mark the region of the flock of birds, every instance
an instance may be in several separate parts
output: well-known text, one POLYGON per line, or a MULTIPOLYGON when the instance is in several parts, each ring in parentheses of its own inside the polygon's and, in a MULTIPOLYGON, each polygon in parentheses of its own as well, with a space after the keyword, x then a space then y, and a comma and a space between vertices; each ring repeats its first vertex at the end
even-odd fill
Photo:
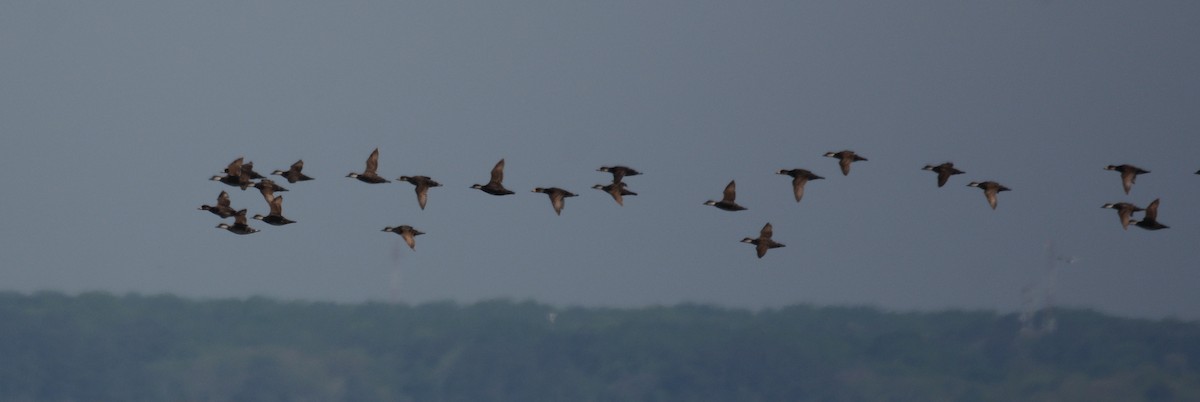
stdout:
MULTIPOLYGON (((253 162, 244 162, 240 156, 224 169, 224 174, 212 176, 211 180, 244 190, 253 187, 260 191, 269 208, 268 215, 255 214, 252 218, 274 226, 283 226, 297 222, 282 216, 283 197, 274 193, 289 191, 270 179, 255 172, 253 162)), ((1159 199, 1155 199, 1145 209, 1128 202, 1106 203, 1101 207, 1117 210, 1123 230, 1131 224, 1149 230, 1161 230, 1169 227, 1157 221, 1159 199), (1143 212, 1142 220, 1134 220, 1132 215, 1137 212, 1143 212)), ((208 211, 222 218, 234 217, 234 223, 220 222, 216 227, 240 235, 252 234, 260 231, 247 224, 246 209, 234 210, 226 190, 218 195, 216 205, 203 205, 198 209, 208 211)), ((624 178, 642 173, 627 166, 604 166, 596 170, 612 174, 611 184, 592 186, 610 195, 621 207, 625 196, 637 196, 635 192, 629 190, 624 178)), ((491 170, 490 179, 486 184, 475 184, 470 187, 498 197, 515 193, 503 186, 505 160, 501 159, 491 170)), ((368 157, 363 172, 351 172, 346 176, 370 184, 391 183, 377 172, 379 151, 377 147, 368 157)), ((805 169, 780 169, 777 174, 791 176, 795 202, 800 202, 804 194, 805 186, 810 180, 825 179, 805 169)), ((769 249, 786 246, 773 240, 773 227, 767 222, 756 238, 746 237, 740 241, 755 246, 758 258, 762 258, 769 249)), ((401 176, 397 179, 414 185, 419 206, 423 211, 427 202, 429 188, 443 186, 428 176, 401 176)), ((727 211, 738 211, 747 209, 736 203, 736 181, 727 183, 720 200, 709 200, 703 204, 727 211)), ((1125 193, 1129 193, 1138 175, 1151 172, 1132 165, 1108 165, 1103 169, 1119 172, 1125 193)), ((566 198, 578 195, 558 187, 537 187, 531 191, 547 194, 556 214, 561 215, 566 198)), ((991 208, 996 210, 998 193, 1011 190, 995 181, 972 182, 966 186, 980 188, 991 208)), ((966 173, 956 168, 951 161, 937 165, 926 165, 922 169, 937 173, 937 187, 943 187, 952 176, 966 173)), ((824 156, 837 159, 843 175, 849 175, 852 163, 868 160, 848 149, 840 152, 826 152, 824 156)), ((302 173, 304 162, 300 159, 287 170, 276 170, 271 173, 282 177, 291 184, 314 179, 302 173)), ((424 233, 409 225, 387 226, 382 231, 399 234, 409 247, 415 250, 415 237, 424 233)))

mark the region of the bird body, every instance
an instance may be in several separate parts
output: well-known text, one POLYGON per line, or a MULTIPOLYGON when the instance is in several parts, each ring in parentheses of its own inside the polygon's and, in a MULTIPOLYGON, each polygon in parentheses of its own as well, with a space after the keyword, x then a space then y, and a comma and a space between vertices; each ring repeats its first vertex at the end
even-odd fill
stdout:
POLYGON ((921 169, 924 170, 928 170, 937 173, 937 181, 938 187, 943 187, 952 175, 963 174, 964 172, 955 168, 952 162, 946 162, 939 165, 927 165, 921 169))
POLYGON ((268 202, 270 211, 268 215, 264 216, 260 214, 256 214, 253 218, 275 226, 282 226, 296 222, 282 216, 282 208, 283 196, 277 196, 279 197, 274 197, 268 202))
POLYGON ((216 206, 203 205, 197 209, 208 211, 222 218, 226 218, 233 216, 237 213, 231 206, 229 196, 227 192, 223 191, 218 195, 216 206))
POLYGON ((430 187, 439 187, 442 185, 426 176, 401 176, 396 180, 406 181, 415 186, 415 191, 418 201, 420 209, 424 209, 427 203, 428 191, 430 187))
POLYGON ((735 211, 746 210, 746 208, 737 204, 735 201, 736 197, 736 186, 735 181, 731 180, 724 190, 722 199, 719 201, 708 200, 703 205, 713 206, 720 209, 728 211, 735 211))
POLYGON ((613 176, 613 183, 621 182, 624 177, 629 176, 641 175, 642 173, 634 169, 624 166, 618 166, 620 165, 611 167, 605 166, 600 167, 597 171, 611 173, 613 176))
POLYGON ((396 227, 385 227, 382 231, 395 233, 401 236, 408 246, 415 251, 415 236, 426 234, 408 225, 401 225, 396 227))
POLYGON ((762 258, 766 254, 769 249, 774 248, 785 247, 785 245, 772 240, 773 232, 773 226, 768 222, 760 231, 760 236, 757 238, 746 237, 740 241, 746 243, 755 245, 758 258, 762 258))
POLYGON ((803 196, 806 183, 811 180, 825 179, 823 177, 816 175, 809 171, 804 169, 780 169, 777 174, 792 176, 792 184, 795 201, 800 202, 803 196))
POLYGON ((836 152, 828 152, 824 154, 824 156, 838 159, 840 168, 844 176, 849 174, 851 163, 858 161, 867 161, 867 159, 858 155, 854 151, 846 150, 836 152))
POLYGON ((553 208, 557 215, 561 215, 561 211, 565 204, 565 197, 574 197, 578 195, 562 189, 555 187, 546 188, 538 187, 531 192, 543 193, 548 195, 553 208))
POLYGON ((971 182, 966 186, 979 188, 983 190, 988 203, 994 211, 997 206, 997 194, 1002 191, 1010 191, 1010 189, 993 181, 985 181, 983 182, 971 182))
POLYGON ((246 220, 246 208, 238 211, 234 216, 235 220, 234 224, 220 223, 216 227, 221 229, 225 229, 233 233, 240 235, 245 235, 258 232, 258 230, 247 225, 246 220))
POLYGON ((618 182, 607 185, 596 184, 592 188, 606 192, 621 206, 623 206, 623 196, 635 196, 638 194, 629 190, 624 182, 618 182))
POLYGON ((1123 228, 1123 229, 1127 229, 1131 221, 1132 214, 1139 211, 1143 211, 1143 209, 1132 204, 1123 202, 1117 203, 1107 203, 1101 206, 1103 208, 1107 208, 1116 210, 1123 228))
POLYGON ((505 160, 501 159, 493 168, 490 174, 490 180, 486 185, 474 184, 471 188, 480 190, 486 193, 497 196, 515 194, 503 186, 505 160))
POLYGON ((279 170, 275 170, 271 175, 279 175, 284 177, 290 183, 295 183, 299 181, 304 181, 313 180, 313 178, 303 174, 302 171, 304 164, 303 160, 297 160, 287 171, 279 170))
POLYGON ((1157 212, 1159 204, 1159 199, 1156 199, 1145 208, 1142 221, 1131 221, 1134 225, 1147 230, 1158 230, 1170 227, 1157 222, 1157 212))
POLYGON ((244 174, 243 163, 243 157, 239 157, 232 162, 224 169, 225 175, 216 175, 211 177, 210 180, 217 181, 244 190, 253 184, 250 177, 244 174))
POLYGON ((1109 165, 1104 168, 1106 170, 1110 170, 1119 172, 1125 194, 1129 194, 1132 187, 1135 182, 1137 175, 1149 173, 1151 172, 1132 165, 1124 164, 1120 165, 1109 165))
POLYGON ((348 174, 347 177, 354 178, 366 183, 374 184, 385 183, 389 183, 390 181, 378 175, 377 171, 379 154, 379 150, 377 147, 370 155, 366 161, 365 170, 361 173, 357 173, 353 172, 348 174))

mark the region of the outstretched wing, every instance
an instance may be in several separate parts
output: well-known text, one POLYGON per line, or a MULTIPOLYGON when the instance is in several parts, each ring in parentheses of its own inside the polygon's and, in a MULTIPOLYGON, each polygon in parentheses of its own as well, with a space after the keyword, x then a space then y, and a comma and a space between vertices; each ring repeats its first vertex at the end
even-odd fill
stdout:
POLYGON ((723 192, 723 196, 722 201, 731 202, 735 201, 736 195, 736 186, 735 181, 731 180, 731 181, 725 188, 723 192))
POLYGON ((501 184, 503 180, 504 176, 504 172, 505 160, 501 159, 494 167, 491 172, 491 177, 489 183, 501 184))
POLYGON ((364 175, 370 176, 372 174, 376 173, 378 164, 379 153, 379 149, 377 147, 370 155, 366 161, 366 166, 364 171, 364 175))
POLYGON ((1149 206, 1145 208, 1144 215, 1144 220, 1153 221, 1157 221, 1157 211, 1159 204, 1159 199, 1155 199, 1149 206))

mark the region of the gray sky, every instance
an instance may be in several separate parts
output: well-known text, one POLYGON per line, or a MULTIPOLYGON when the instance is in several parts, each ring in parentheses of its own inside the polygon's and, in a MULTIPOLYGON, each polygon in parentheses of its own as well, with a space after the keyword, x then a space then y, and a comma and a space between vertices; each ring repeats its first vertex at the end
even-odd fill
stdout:
POLYGON ((1080 261, 1060 268, 1053 302, 1128 315, 1200 319, 1200 175, 1200 63, 1198 3, 1085 1, 950 2, 769 1, 746 3, 681 1, 337 2, 311 1, 118 2, 25 1, 0 4, 0 181, 4 186, 0 289, 169 293, 201 297, 270 297, 340 301, 526 298, 562 305, 636 306, 691 301, 752 308, 797 303, 872 305, 888 309, 1019 309, 1023 287, 1046 282, 1047 243, 1080 261), (262 196, 206 180, 243 155, 264 174, 303 158, 315 181, 286 185, 284 214, 300 223, 280 228, 252 221, 263 232, 240 237, 213 227, 221 220, 196 208, 229 189, 235 207, 265 213, 262 196), (347 178, 376 146, 381 149, 380 173, 388 178, 424 173, 443 183, 422 212, 408 184, 369 185, 347 178), (1161 197, 1160 219, 1168 231, 1121 230, 1114 211, 1099 208, 1105 202, 1130 201, 1143 206, 1161 197), (624 163, 646 173, 626 180, 635 192, 622 208, 593 186, 610 178, 595 168, 624 163), (501 157, 507 159, 506 185, 518 194, 497 198, 472 189, 501 157), (812 182, 801 205, 792 200, 789 179, 775 170, 805 167, 828 179, 812 182), (758 259, 741 238, 754 235, 768 221, 785 247, 758 259), (1151 170, 1126 197, 1116 174, 1101 167, 1128 162, 1151 170), (704 206, 733 178, 746 211, 731 213, 704 206), (852 148, 868 158, 844 178, 824 152, 852 148), (996 180, 1011 188, 993 212, 970 180, 996 180), (965 172, 940 189, 922 165, 952 160, 965 172), (577 193, 559 217, 535 186, 559 186, 577 193), (426 232, 414 252, 382 227, 408 223, 426 232))

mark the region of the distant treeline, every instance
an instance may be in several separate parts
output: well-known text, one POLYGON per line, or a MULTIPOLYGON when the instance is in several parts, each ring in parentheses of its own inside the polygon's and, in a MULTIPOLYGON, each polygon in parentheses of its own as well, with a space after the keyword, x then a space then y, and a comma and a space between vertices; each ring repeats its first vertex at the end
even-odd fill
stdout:
POLYGON ((418 304, 285 302, 262 298, 201 301, 169 296, 40 293, 34 294, 0 293, 0 401, 807 401, 1200 401, 1200 322, 1126 319, 1080 310, 1056 311, 1057 330, 1035 336, 1022 335, 1017 316, 980 312, 891 313, 869 308, 794 306, 757 312, 700 305, 628 309, 558 308, 532 302, 493 301, 464 305, 445 303, 418 304))

